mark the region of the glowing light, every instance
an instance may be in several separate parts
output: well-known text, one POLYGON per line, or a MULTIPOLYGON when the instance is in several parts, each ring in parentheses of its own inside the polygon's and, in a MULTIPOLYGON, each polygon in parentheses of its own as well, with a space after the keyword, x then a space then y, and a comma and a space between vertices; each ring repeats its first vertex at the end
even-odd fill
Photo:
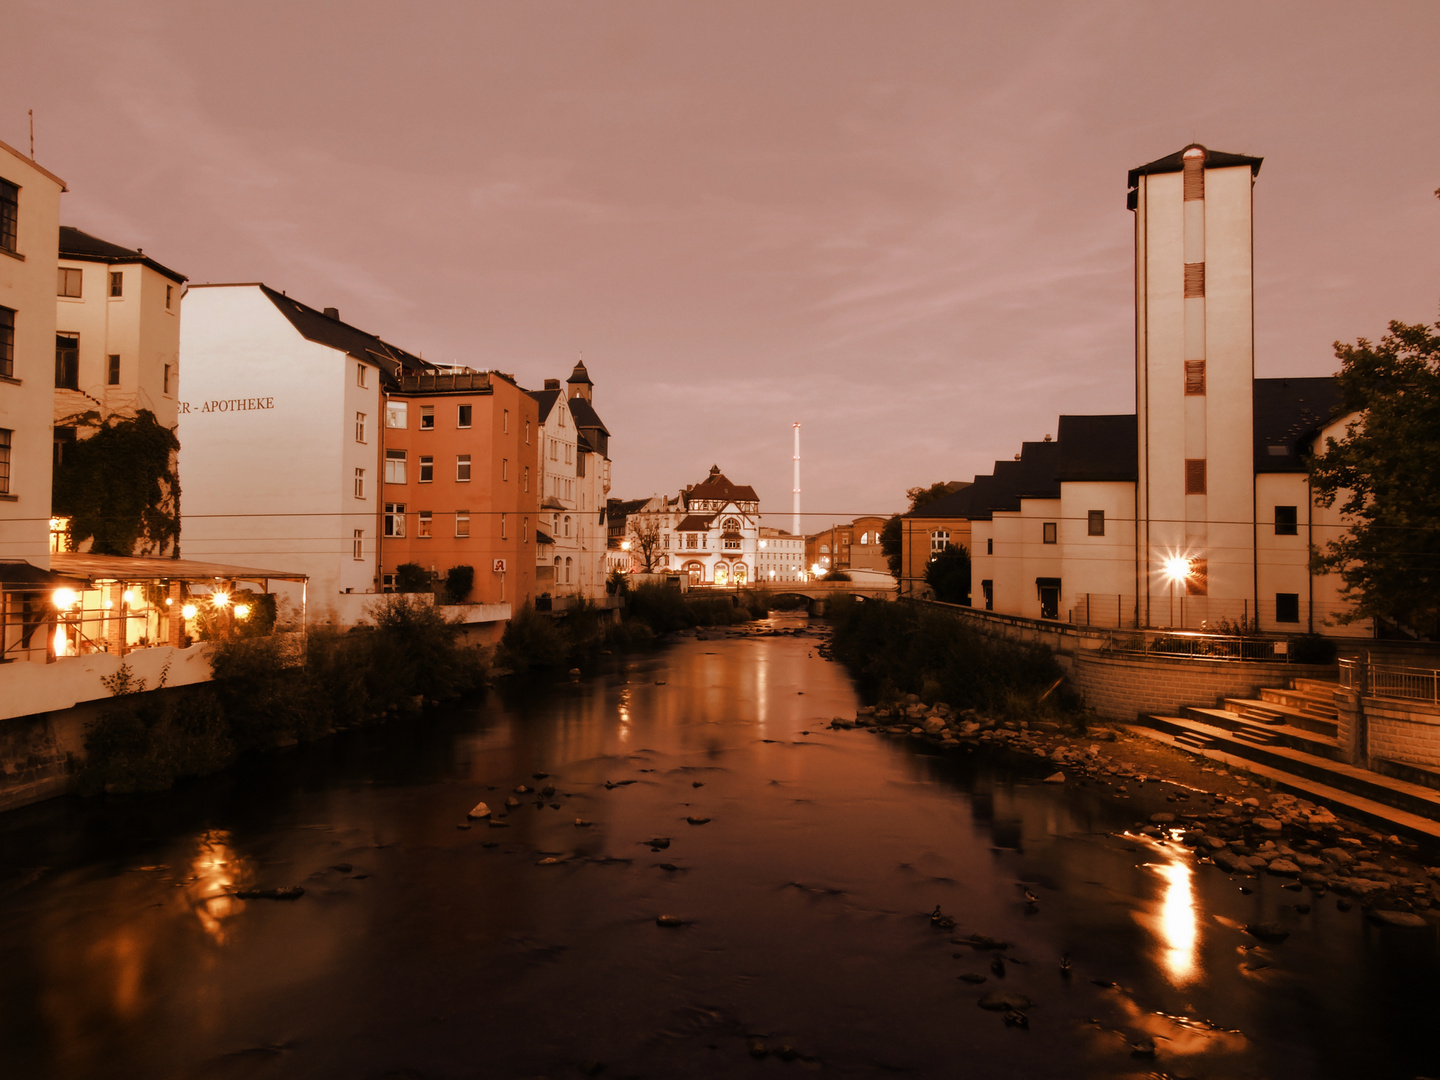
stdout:
POLYGON ((759 547, 763 549, 768 546, 768 541, 762 538, 759 542, 759 547))
POLYGON ((173 598, 167 597, 164 602, 167 607, 173 605, 173 598))
POLYGON ((113 601, 107 598, 103 602, 103 609, 109 610, 113 608, 113 601))
POLYGON ((1178 987, 1186 985, 1195 979, 1197 966, 1198 924, 1192 879, 1193 869, 1187 863, 1177 861, 1154 867, 1166 884, 1155 928, 1164 948, 1160 960, 1172 983, 1178 987))
POLYGON ((1191 559, 1181 556, 1175 556, 1165 560, 1163 566, 1164 574, 1173 581, 1179 581, 1188 578, 1191 573, 1191 559))
POLYGON ((626 540, 622 541, 620 546, 622 551, 629 551, 631 547, 630 541, 626 540))
POLYGON ((197 612, 196 606, 192 603, 183 604, 181 611, 182 617, 188 620, 193 618, 197 612))
POLYGON ((244 603, 235 605, 234 609, 234 613, 237 618, 242 619, 247 617, 251 609, 249 605, 244 603))
POLYGON ((68 655, 68 641, 64 625, 56 628, 54 636, 54 652, 57 657, 68 655))
POLYGON ((122 595, 122 602, 127 605, 133 605, 134 601, 134 593, 130 590, 125 590, 122 595))
POLYGON ((79 599, 78 595, 75 591, 68 588, 61 588, 56 590, 52 595, 52 601, 56 607, 62 610, 69 610, 79 599))
POLYGON ((218 592, 212 595, 212 602, 215 607, 220 608, 224 608, 230 603, 230 599, 229 595, 223 592, 218 592))

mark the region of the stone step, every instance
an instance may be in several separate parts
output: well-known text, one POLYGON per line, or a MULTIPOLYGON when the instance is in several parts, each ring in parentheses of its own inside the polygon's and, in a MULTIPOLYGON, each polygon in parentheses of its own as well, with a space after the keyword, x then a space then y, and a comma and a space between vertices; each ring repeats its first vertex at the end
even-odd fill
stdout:
MULTIPOLYGON (((1142 716, 1141 721, 1146 727, 1163 733, 1171 741, 1183 734, 1197 735, 1210 740, 1212 745, 1197 752, 1223 761, 1233 759, 1254 762, 1272 772, 1297 778, 1297 782, 1315 782, 1357 798, 1387 805, 1405 813, 1440 822, 1440 791, 1400 778, 1388 776, 1277 742, 1265 746, 1245 739, 1232 727, 1220 727, 1195 719, 1193 714, 1202 710, 1188 709, 1183 717, 1158 715, 1142 716)), ((1276 733, 1276 729, 1267 728, 1265 734, 1276 733)), ((1186 743, 1181 749, 1192 750, 1192 746, 1186 743)))
POLYGON ((1402 761, 1397 759, 1375 758, 1373 764, 1376 771, 1388 776, 1433 789, 1440 790, 1440 770, 1418 763, 1402 761))
POLYGON ((1286 725, 1308 731, 1332 739, 1338 735, 1338 724, 1333 718, 1329 719, 1283 704, 1271 701, 1258 701, 1250 699, 1226 698, 1222 707, 1246 719, 1272 725, 1286 725))
POLYGON ((1184 731, 1175 736, 1175 743, 1193 749, 1204 750, 1216 745, 1213 738, 1193 731, 1184 731))
POLYGON ((1327 699, 1337 690, 1341 688, 1338 682, 1332 681, 1307 678, 1293 678, 1291 682, 1291 688, 1299 692, 1320 695, 1327 699))
POLYGON ((1310 715, 1334 721, 1337 716, 1337 710, 1331 693, 1320 694, 1279 688, 1265 688, 1260 691, 1260 699, 1268 703, 1277 704, 1310 715))
POLYGON ((1279 740, 1277 733, 1273 730, 1243 723, 1234 730, 1235 737, 1258 745, 1267 746, 1276 744, 1279 740))

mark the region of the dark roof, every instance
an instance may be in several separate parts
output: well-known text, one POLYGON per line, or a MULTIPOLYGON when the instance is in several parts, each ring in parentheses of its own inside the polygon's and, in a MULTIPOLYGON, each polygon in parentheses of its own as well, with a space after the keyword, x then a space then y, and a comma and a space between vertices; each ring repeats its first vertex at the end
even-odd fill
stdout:
POLYGON ((975 484, 989 477, 977 477, 974 483, 962 482, 960 488, 901 516, 916 518, 963 518, 968 517, 973 504, 975 484))
POLYGON ((1308 452, 1308 444, 1321 428, 1337 418, 1341 404, 1339 381, 1332 377, 1254 379, 1253 389, 1254 465, 1256 473, 1305 472, 1303 453, 1308 452))
POLYGON ((1199 144, 1189 144, 1174 153, 1128 171, 1127 176, 1127 207, 1133 211, 1137 207, 1136 192, 1140 176, 1183 172, 1183 154, 1194 146, 1205 151, 1205 169, 1241 166, 1250 166, 1253 176, 1258 175, 1263 158, 1209 150, 1199 144))
POLYGON ((480 393, 494 393, 490 373, 474 371, 453 372, 407 372, 401 375, 399 381, 399 392, 406 394, 480 393))
POLYGON ((371 334, 308 306, 260 283, 261 291, 306 339, 344 352, 358 359, 367 359, 378 364, 385 372, 395 378, 401 370, 433 372, 436 366, 371 334))
POLYGON ((64 259, 100 262, 112 264, 139 263, 145 265, 177 283, 183 283, 188 280, 186 276, 164 266, 147 256, 140 249, 130 249, 96 237, 73 227, 61 226, 59 230, 59 258, 64 259))
POLYGON ((539 423, 543 424, 546 420, 556 401, 562 394, 558 389, 546 389, 539 391, 527 391, 537 402, 539 406, 539 423))
POLYGON ((1136 481, 1138 473, 1137 423, 1135 414, 1110 414, 1106 415, 1060 415, 1056 441, 1062 449, 1055 473, 1055 481, 1136 481))
POLYGON ((50 572, 34 566, 26 561, 17 559, 0 559, 0 586, 13 586, 12 591, 44 591, 60 586, 71 586, 86 581, 85 575, 67 576, 50 572))
POLYGON ((705 531, 709 529, 712 521, 716 515, 708 515, 692 514, 687 516, 676 526, 674 531, 705 531))
POLYGON ((570 397, 569 402, 569 408, 578 428, 596 429, 608 436, 610 434, 594 409, 591 402, 581 397, 570 397))
POLYGON ((1015 484, 1014 498, 1028 498, 1058 499, 1061 493, 1059 483, 1055 477, 1062 453, 1060 443, 1053 441, 1027 442, 1022 444, 1021 469, 1015 484))
POLYGON ((975 496, 970 517, 974 520, 989 520, 995 510, 1016 511, 1020 510, 1020 499, 1014 493, 1021 474, 1022 463, 1018 461, 996 461, 991 475, 985 478, 989 482, 982 488, 978 478, 974 486, 981 489, 975 496))
POLYGON ((687 507, 691 500, 700 500, 730 502, 758 502, 758 496, 753 487, 746 485, 736 485, 717 470, 713 469, 705 481, 695 485, 684 493, 687 507))
POLYGON ((535 532, 536 540, 536 544, 554 544, 554 540, 543 530, 537 528, 535 532))
POLYGON ((567 382, 570 384, 593 384, 583 363, 583 359, 576 364, 567 382))

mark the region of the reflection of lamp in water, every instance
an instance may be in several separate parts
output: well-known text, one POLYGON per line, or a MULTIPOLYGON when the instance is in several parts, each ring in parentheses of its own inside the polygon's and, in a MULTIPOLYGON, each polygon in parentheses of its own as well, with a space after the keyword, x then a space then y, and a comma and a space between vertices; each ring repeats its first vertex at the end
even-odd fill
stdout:
POLYGON ((1180 860, 1154 867, 1166 883, 1158 921, 1158 934, 1164 947, 1161 963, 1172 983, 1177 987, 1186 985, 1194 979, 1197 962, 1198 927, 1192 880, 1193 868, 1180 860))

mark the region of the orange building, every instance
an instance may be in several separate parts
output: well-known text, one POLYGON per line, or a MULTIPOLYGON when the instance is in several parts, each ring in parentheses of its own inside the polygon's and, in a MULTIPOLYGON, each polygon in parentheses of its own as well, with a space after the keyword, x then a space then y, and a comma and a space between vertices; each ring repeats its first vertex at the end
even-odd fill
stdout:
POLYGON ((973 495, 971 483, 955 483, 956 490, 901 516, 902 564, 900 595, 928 595, 929 587, 925 581, 925 573, 929 562, 949 544, 971 552, 971 523, 969 517, 973 495))
POLYGON ((888 573, 889 568, 880 546, 880 532, 885 526, 886 518, 877 516, 862 516, 847 524, 838 524, 806 538, 806 569, 820 566, 822 573, 832 570, 862 569, 888 573))
POLYGON ((398 389, 386 394, 382 481, 381 563, 383 587, 391 592, 397 567, 417 563, 442 585, 450 567, 473 567, 473 583, 466 596, 454 598, 464 603, 520 606, 532 602, 535 593, 536 527, 539 520, 538 450, 539 438, 537 402, 507 374, 464 369, 442 370, 433 373, 401 372, 398 389))

